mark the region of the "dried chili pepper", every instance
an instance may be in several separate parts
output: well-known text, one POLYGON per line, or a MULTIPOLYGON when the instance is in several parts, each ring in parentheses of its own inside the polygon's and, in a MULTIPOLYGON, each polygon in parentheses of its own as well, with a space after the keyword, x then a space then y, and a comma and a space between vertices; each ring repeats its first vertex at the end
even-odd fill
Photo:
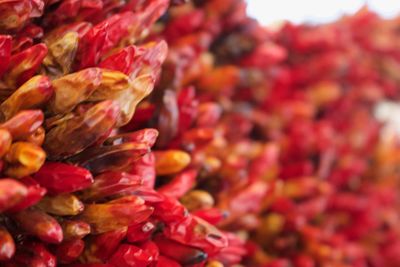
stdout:
POLYGON ((20 86, 29 79, 35 74, 46 55, 48 50, 45 44, 37 44, 19 53, 14 55, 10 58, 10 62, 5 79, 6 83, 12 88, 16 86, 20 86))
POLYGON ((109 231, 116 230, 120 228, 143 222, 152 214, 154 208, 146 206, 144 202, 141 198, 133 196, 128 196, 114 200, 113 200, 103 204, 90 204, 85 206, 85 211, 80 215, 80 219, 90 224, 93 233, 103 233, 109 231))
POLYGON ((16 212, 21 211, 38 203, 43 197, 47 192, 47 190, 39 185, 35 180, 28 176, 18 180, 21 182, 25 185, 27 189, 27 193, 23 200, 18 202, 17 204, 8 209, 8 212, 16 212))
POLYGON ((14 92, 9 98, 0 105, 0 110, 3 115, 5 119, 9 119, 20 111, 23 110, 39 108, 47 102, 53 94, 53 90, 51 84, 49 80, 46 76, 42 76, 38 75, 31 78, 14 92))
POLYGON ((117 249, 120 244, 121 244, 122 240, 126 237, 127 231, 126 227, 123 227, 117 230, 110 231, 91 237, 88 241, 82 256, 83 261, 88 262, 92 262, 107 261, 117 249))
POLYGON ((57 250, 55 254, 60 263, 69 263, 75 261, 80 255, 83 252, 85 244, 81 239, 76 239, 74 240, 66 241, 61 244, 57 246, 57 250))
POLYGON ((29 233, 37 237, 41 240, 47 243, 60 243, 63 239, 63 234, 62 229, 58 222, 54 218, 47 214, 41 211, 33 209, 26 209, 17 213, 13 214, 13 218, 21 227, 23 229, 29 233))
POLYGON ((74 220, 65 220, 60 223, 60 224, 63 230, 64 237, 64 241, 66 241, 76 239, 81 239, 87 235, 90 234, 90 225, 82 221, 74 220))
POLYGON ((104 133, 109 131, 115 124, 120 111, 118 105, 112 101, 103 101, 88 109, 84 114, 78 115, 72 115, 68 119, 68 116, 48 131, 45 139, 44 146, 50 158, 59 159, 74 155, 84 150, 100 138, 104 133), (64 143, 64 145, 60 147, 59 143, 64 143), (78 139, 74 139, 79 136, 82 137, 78 139))
POLYGON ((0 261, 10 260, 14 255, 15 251, 15 246, 14 241, 11 235, 7 230, 6 228, 2 227, 0 227, 0 239, 1 243, 0 248, 0 261))
POLYGON ((90 186, 93 182, 93 177, 90 172, 83 168, 80 168, 75 166, 62 163, 50 162, 46 162, 42 167, 33 177, 33 178, 49 191, 49 193, 55 194, 60 193, 67 193, 72 192, 83 189, 90 186))

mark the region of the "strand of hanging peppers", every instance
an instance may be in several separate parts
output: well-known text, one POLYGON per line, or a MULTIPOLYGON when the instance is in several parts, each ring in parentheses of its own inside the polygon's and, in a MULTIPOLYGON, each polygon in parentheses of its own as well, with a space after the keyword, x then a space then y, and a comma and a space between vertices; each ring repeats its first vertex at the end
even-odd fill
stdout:
POLYGON ((0 263, 6 266, 60 266, 91 267, 155 266, 159 267, 200 266, 308 267, 317 266, 400 266, 397 185, 397 143, 382 143, 379 138, 380 123, 373 117, 373 107, 383 99, 396 99, 399 80, 397 75, 400 46, 397 20, 386 21, 367 11, 331 24, 318 26, 295 26, 287 24, 277 32, 268 31, 246 15, 244 0, 178 1, 128 1, 22 0, 0 2, 0 153, 2 178, 0 184, 0 263))

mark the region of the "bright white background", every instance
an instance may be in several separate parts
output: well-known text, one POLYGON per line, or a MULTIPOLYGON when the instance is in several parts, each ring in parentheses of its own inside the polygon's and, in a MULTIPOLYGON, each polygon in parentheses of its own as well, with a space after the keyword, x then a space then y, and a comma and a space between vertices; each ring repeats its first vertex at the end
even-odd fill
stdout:
POLYGON ((248 11, 251 16, 257 18, 262 24, 267 25, 284 20, 289 20, 295 23, 306 22, 327 22, 332 21, 344 14, 350 14, 355 12, 360 9, 363 5, 368 4, 369 7, 382 15, 386 17, 391 17, 400 14, 400 0, 247 0, 248 4, 248 11))

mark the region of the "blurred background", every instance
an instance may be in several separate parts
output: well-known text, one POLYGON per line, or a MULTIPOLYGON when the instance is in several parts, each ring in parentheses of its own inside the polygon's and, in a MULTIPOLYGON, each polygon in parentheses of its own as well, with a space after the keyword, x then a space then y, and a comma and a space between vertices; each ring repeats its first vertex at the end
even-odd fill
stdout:
MULTIPOLYGON (((248 6, 248 13, 259 21, 264 25, 269 26, 277 26, 284 21, 289 21, 296 24, 305 23, 313 24, 333 22, 345 14, 349 15, 353 14, 362 8, 366 6, 373 11, 385 18, 393 18, 400 15, 400 0, 328 0, 324 1, 318 0, 304 0, 300 1, 292 0, 247 0, 248 6)), ((400 104, 393 102, 386 101, 379 103, 376 107, 375 112, 376 118, 385 124, 382 134, 387 136, 400 135, 400 104)))
POLYGON ((345 14, 352 14, 361 8, 366 5, 383 16, 389 18, 399 14, 400 8, 400 0, 327 0, 323 1, 319 0, 304 0, 300 1, 294 0, 247 0, 248 4, 248 11, 250 15, 257 19, 265 25, 273 24, 285 20, 289 20, 295 23, 301 23, 306 22, 313 23, 330 22, 345 14))

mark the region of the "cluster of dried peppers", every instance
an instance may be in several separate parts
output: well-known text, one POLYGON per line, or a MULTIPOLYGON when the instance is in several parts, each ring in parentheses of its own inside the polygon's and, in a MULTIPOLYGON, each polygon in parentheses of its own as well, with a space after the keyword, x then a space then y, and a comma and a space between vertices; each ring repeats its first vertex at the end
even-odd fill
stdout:
POLYGON ((398 20, 384 20, 365 10, 332 24, 311 26, 285 24, 278 32, 269 31, 246 16, 244 0, 173 1, 165 0, 0 0, 0 162, 2 178, 0 182, 0 265, 8 267, 22 266, 123 267, 132 266, 177 267, 181 266, 328 267, 400 266, 400 242, 398 182, 399 147, 396 142, 382 142, 379 136, 381 125, 372 115, 375 105, 384 99, 396 99, 400 81, 400 44, 398 20))

